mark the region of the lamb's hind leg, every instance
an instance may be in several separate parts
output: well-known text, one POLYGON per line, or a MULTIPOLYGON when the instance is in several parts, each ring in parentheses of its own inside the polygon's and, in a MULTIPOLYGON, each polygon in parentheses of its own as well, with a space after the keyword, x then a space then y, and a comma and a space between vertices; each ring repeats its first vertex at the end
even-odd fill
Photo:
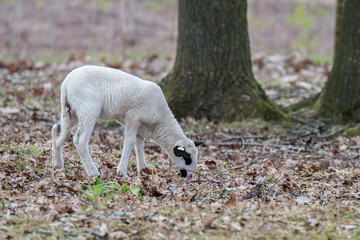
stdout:
POLYGON ((146 168, 144 152, 144 138, 140 137, 142 136, 137 135, 136 138, 136 142, 135 149, 137 161, 137 168, 138 174, 140 177, 141 170, 144 168, 146 168))
POLYGON ((74 136, 74 143, 81 160, 86 171, 89 176, 99 176, 100 174, 90 156, 88 143, 96 121, 96 119, 94 120, 86 123, 82 122, 78 124, 78 128, 75 135, 74 136))
POLYGON ((77 119, 75 113, 71 113, 73 114, 69 114, 68 118, 62 118, 67 122, 63 123, 60 121, 55 124, 52 129, 52 158, 54 166, 55 167, 62 168, 64 167, 62 151, 62 147, 65 142, 67 139, 67 137, 65 138, 61 138, 61 131, 65 131, 64 133, 65 137, 69 135, 72 127, 77 123, 77 119))
POLYGON ((55 167, 62 168, 64 167, 63 161, 62 148, 62 143, 60 146, 56 146, 56 141, 58 138, 61 131, 61 121, 59 121, 53 126, 52 131, 52 154, 53 164, 55 167))

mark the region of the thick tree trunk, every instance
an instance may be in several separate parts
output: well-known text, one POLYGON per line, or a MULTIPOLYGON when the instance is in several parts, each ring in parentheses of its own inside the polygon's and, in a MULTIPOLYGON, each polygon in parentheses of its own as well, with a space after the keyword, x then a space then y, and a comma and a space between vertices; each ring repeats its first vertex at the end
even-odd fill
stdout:
POLYGON ((344 16, 339 42, 337 45, 336 56, 333 68, 326 84, 315 107, 318 111, 319 115, 332 118, 337 122, 360 121, 360 0, 346 0, 344 7, 344 16))
POLYGON ((210 119, 229 121, 238 120, 249 117, 261 116, 266 119, 272 119, 287 118, 281 109, 268 99, 261 87, 255 80, 252 72, 246 14, 247 8, 246 0, 200 0, 180 0, 179 5, 179 21, 176 60, 172 71, 163 81, 161 85, 171 108, 177 117, 193 116, 199 118, 205 116, 210 119))
POLYGON ((336 52, 336 51, 338 48, 337 46, 339 42, 341 29, 343 21, 343 17, 344 1, 346 0, 337 0, 336 11, 336 15, 335 32, 335 36, 334 53, 334 58, 335 60, 336 52))

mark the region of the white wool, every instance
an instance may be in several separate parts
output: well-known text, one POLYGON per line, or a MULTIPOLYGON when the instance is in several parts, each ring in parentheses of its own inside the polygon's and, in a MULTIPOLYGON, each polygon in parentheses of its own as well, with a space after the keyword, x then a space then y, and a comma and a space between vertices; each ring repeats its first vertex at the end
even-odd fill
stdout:
POLYGON ((88 142, 93 128, 97 119, 116 120, 125 126, 125 136, 123 150, 117 172, 127 177, 127 165, 132 147, 135 146, 138 168, 138 174, 145 167, 144 150, 144 138, 151 138, 161 146, 180 169, 187 170, 189 174, 196 169, 198 152, 193 142, 185 136, 169 107, 159 86, 152 82, 144 80, 119 70, 104 67, 92 66, 83 66, 72 71, 65 79, 61 87, 61 120, 55 124, 52 130, 53 140, 53 157, 55 166, 63 167, 62 146, 68 137, 73 126, 77 124, 77 131, 74 137, 74 142, 85 169, 89 175, 100 175, 93 162, 88 151, 88 142), (190 155, 193 162, 187 166, 183 158, 174 156, 173 150, 175 146, 183 146, 190 155))

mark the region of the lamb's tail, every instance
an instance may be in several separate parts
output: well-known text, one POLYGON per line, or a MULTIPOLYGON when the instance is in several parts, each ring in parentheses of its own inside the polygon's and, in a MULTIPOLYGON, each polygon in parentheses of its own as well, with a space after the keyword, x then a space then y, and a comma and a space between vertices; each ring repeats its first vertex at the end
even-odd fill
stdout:
POLYGON ((60 121, 53 126, 52 131, 52 137, 53 143, 55 147, 58 147, 64 144, 68 137, 69 137, 71 129, 71 107, 68 101, 66 89, 64 87, 61 92, 61 117, 60 121))

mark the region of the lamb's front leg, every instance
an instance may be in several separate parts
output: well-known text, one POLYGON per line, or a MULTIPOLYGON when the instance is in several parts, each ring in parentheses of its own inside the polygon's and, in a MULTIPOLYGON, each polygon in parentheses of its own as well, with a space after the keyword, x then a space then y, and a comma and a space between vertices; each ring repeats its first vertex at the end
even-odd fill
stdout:
POLYGON ((140 177, 141 170, 144 168, 146 168, 144 153, 144 138, 140 137, 142 136, 137 135, 136 138, 136 142, 135 149, 137 161, 137 168, 138 174, 140 177))
POLYGON ((136 142, 136 138, 138 127, 139 126, 130 126, 125 128, 125 134, 123 147, 122 154, 120 160, 120 162, 117 168, 117 174, 121 174, 125 177, 128 177, 127 170, 128 163, 130 156, 131 151, 136 142))

